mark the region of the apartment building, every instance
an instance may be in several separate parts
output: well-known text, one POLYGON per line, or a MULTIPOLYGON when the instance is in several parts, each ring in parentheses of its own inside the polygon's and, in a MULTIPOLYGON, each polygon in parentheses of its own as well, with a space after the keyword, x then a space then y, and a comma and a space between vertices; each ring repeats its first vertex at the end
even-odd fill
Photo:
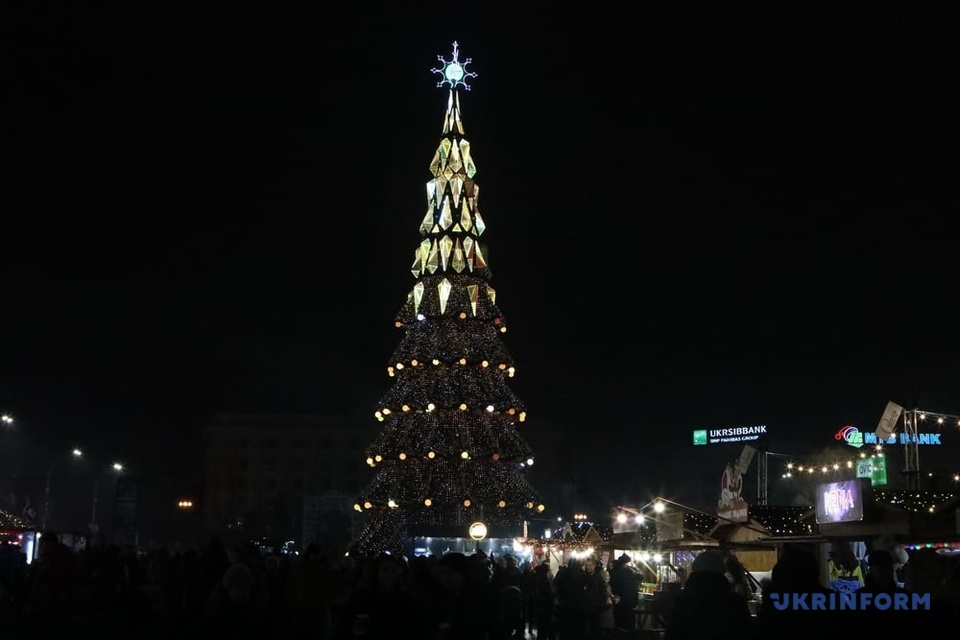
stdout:
MULTIPOLYGON (((252 414, 219 414, 203 430, 204 454, 204 485, 202 509, 207 531, 227 536, 233 540, 266 538, 273 542, 293 541, 298 546, 316 542, 332 545, 345 544, 363 525, 353 508, 356 497, 376 473, 366 464, 364 451, 375 439, 380 425, 366 415, 297 416, 252 414)), ((570 468, 564 459, 565 438, 551 421, 531 420, 522 427, 523 434, 534 449, 535 463, 527 474, 545 500, 557 500, 570 478, 570 468)), ((561 505, 548 502, 552 511, 561 505)))
POLYGON ((377 430, 376 422, 347 416, 300 416, 219 414, 203 430, 204 452, 204 497, 202 506, 208 531, 221 534, 230 533, 253 539, 292 540, 302 543, 305 505, 321 505, 324 510, 351 514, 353 498, 369 480, 370 469, 365 463, 364 449, 375 437, 377 430))

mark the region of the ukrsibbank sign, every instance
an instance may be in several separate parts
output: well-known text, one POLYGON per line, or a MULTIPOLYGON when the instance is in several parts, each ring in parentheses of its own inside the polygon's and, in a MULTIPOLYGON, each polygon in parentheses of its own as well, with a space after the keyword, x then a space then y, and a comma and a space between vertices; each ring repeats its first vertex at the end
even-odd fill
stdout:
POLYGON ((767 428, 764 424, 755 426, 725 428, 705 430, 693 430, 693 445, 702 445, 722 443, 736 443, 754 441, 767 434, 767 428))
POLYGON ((836 440, 843 441, 852 446, 859 448, 866 444, 881 445, 909 444, 926 445, 941 445, 941 433, 930 433, 908 434, 904 433, 894 434, 887 438, 878 437, 876 433, 870 432, 861 432, 854 426, 843 426, 835 435, 836 440))

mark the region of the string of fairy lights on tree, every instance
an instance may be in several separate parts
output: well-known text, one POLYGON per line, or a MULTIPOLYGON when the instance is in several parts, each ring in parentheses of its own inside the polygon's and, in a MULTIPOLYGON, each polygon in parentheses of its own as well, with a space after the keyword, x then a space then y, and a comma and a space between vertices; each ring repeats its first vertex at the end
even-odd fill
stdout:
POLYGON ((469 523, 516 525, 546 509, 526 479, 526 470, 535 462, 531 450, 516 428, 527 419, 526 407, 507 384, 517 371, 501 337, 508 329, 497 302, 481 238, 486 226, 478 207, 479 188, 473 180, 476 170, 461 121, 458 88, 467 89, 475 73, 466 69, 472 60, 459 58, 459 45, 455 42, 451 59, 440 57, 440 85, 450 88, 441 139, 429 168, 433 178, 426 184, 427 210, 419 229, 422 238, 414 252, 412 271, 416 281, 394 323, 405 332, 386 369, 393 385, 378 402, 373 416, 384 426, 366 452, 366 462, 377 474, 357 499, 353 510, 372 516, 353 547, 371 553, 394 549, 411 525, 464 526, 469 523))
MULTIPOLYGON (((867 451, 860 451, 855 455, 837 455, 833 459, 825 460, 801 462, 791 459, 785 464, 782 474, 782 478, 787 479, 808 477, 813 478, 828 478, 832 479, 848 476, 856 471, 857 461, 873 459, 889 454, 894 447, 902 447, 902 444, 877 443, 864 446, 871 448, 867 451)), ((956 426, 960 431, 960 416, 926 411, 916 411, 918 422, 935 425, 939 430, 946 426, 956 426)), ((960 469, 945 473, 931 471, 927 472, 928 477, 936 475, 947 475, 953 482, 960 483, 960 469)))

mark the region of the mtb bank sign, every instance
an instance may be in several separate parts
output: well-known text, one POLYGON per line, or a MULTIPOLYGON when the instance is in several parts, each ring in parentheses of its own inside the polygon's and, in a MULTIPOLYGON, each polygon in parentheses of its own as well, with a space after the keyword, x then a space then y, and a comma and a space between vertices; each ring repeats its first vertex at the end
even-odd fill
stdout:
POLYGON ((854 426, 844 426, 834 436, 837 441, 843 441, 853 447, 860 448, 866 444, 881 445, 909 444, 924 445, 941 445, 941 433, 898 434, 894 433, 888 438, 879 437, 875 432, 861 432, 854 426))

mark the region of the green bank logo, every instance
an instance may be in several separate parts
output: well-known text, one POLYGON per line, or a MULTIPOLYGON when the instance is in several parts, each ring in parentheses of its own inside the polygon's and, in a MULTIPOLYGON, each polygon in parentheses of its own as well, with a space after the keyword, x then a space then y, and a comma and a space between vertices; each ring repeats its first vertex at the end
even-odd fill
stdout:
POLYGON ((708 434, 707 430, 693 430, 693 444, 698 446, 701 445, 708 445, 708 434))
POLYGON ((887 483, 886 460, 884 454, 876 454, 867 458, 859 459, 856 464, 856 476, 859 478, 870 478, 872 486, 885 486, 887 483))

